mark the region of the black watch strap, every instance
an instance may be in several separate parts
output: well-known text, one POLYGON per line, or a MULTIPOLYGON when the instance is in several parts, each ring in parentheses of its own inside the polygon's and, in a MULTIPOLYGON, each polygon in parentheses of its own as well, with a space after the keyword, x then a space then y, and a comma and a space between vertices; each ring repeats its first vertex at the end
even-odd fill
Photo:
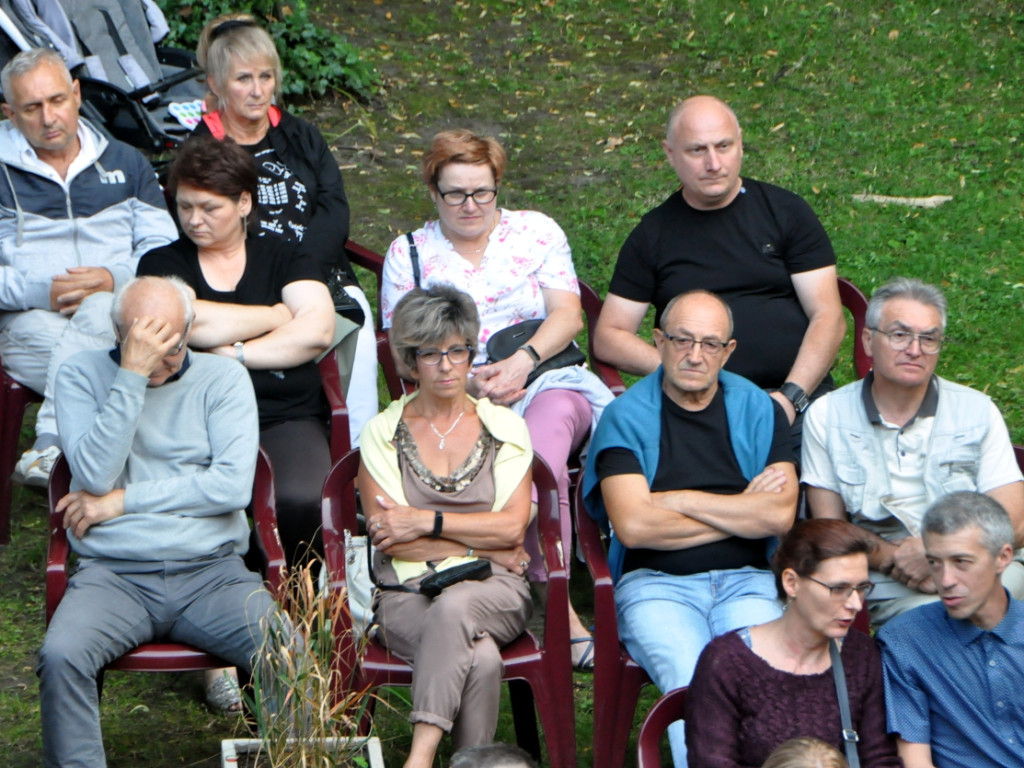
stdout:
POLYGON ((810 403, 809 399, 804 389, 794 382, 786 381, 778 390, 792 403, 796 413, 802 413, 806 410, 810 403))
POLYGON ((430 537, 436 539, 441 537, 443 526, 443 512, 439 510, 435 510, 434 524, 433 529, 430 537))

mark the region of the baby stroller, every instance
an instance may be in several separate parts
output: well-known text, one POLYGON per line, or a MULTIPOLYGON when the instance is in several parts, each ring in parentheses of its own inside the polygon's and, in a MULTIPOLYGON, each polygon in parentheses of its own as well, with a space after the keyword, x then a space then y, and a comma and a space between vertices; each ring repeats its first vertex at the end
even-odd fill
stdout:
POLYGON ((177 147, 191 132, 187 115, 196 111, 195 102, 205 94, 205 81, 192 52, 155 45, 169 32, 164 16, 152 0, 0 0, 0 67, 19 51, 34 47, 49 47, 58 50, 81 85, 82 113, 105 135, 129 143, 152 158, 177 147))

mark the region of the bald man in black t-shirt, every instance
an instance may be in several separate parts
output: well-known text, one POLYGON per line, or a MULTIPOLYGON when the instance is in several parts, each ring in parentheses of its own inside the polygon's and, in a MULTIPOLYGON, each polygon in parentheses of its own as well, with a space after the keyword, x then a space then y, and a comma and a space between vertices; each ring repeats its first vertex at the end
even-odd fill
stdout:
POLYGON ((770 390, 794 428, 794 449, 799 451, 799 415, 812 397, 833 389, 829 371, 845 333, 846 324, 837 287, 836 258, 827 234, 807 203, 790 191, 740 176, 743 152, 742 133, 735 114, 724 102, 710 96, 695 96, 680 103, 671 114, 664 150, 683 187, 642 219, 623 245, 595 333, 595 350, 601 359, 633 374, 647 375, 660 363, 656 349, 636 334, 651 304, 656 308, 656 327, 667 302, 681 292, 699 288, 715 292, 728 302, 734 314, 738 347, 727 368, 770 390))

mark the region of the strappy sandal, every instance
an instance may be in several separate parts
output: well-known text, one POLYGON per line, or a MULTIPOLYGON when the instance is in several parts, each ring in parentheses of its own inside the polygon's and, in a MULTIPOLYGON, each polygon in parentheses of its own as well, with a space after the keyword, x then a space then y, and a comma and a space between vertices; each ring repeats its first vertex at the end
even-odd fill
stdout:
POLYGON ((573 645, 588 643, 577 661, 573 663, 573 667, 576 671, 583 672, 593 672, 594 668, 594 657, 593 652, 594 644, 594 640, 593 636, 586 637, 572 638, 569 643, 573 645))

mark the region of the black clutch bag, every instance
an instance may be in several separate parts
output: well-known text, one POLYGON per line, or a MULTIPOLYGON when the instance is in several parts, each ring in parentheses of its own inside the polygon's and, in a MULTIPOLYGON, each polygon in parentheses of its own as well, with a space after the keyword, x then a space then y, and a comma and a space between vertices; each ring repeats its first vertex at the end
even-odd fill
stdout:
POLYGON ((489 578, 492 574, 490 561, 485 559, 479 559, 455 566, 433 573, 422 580, 419 589, 420 594, 432 599, 436 597, 446 588, 461 581, 472 580, 481 581, 489 578))
MULTIPOLYGON (((486 348, 489 361, 494 362, 506 359, 516 352, 532 338, 542 323, 542 319, 526 320, 498 331, 489 338, 486 348)), ((567 347, 551 357, 541 362, 527 377, 526 386, 530 385, 536 378, 546 371, 569 366, 580 365, 586 362, 586 357, 573 340, 567 347)))

